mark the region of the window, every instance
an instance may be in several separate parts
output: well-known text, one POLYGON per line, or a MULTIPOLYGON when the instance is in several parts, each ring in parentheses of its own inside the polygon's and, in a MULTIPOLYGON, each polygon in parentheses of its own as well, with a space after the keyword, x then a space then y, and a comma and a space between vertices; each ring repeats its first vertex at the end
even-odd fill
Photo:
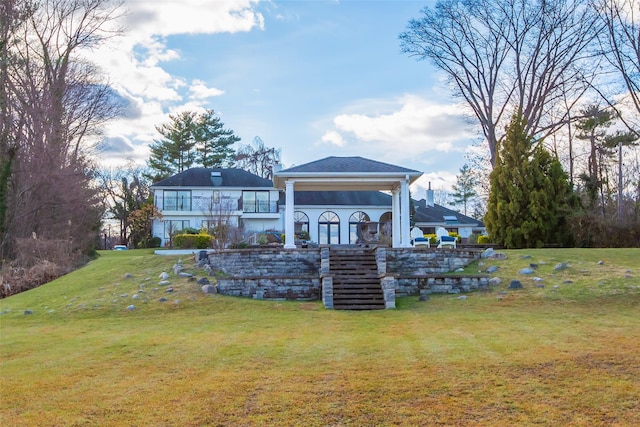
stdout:
POLYGON ((172 190, 165 190, 163 194, 163 210, 174 211, 191 211, 191 191, 187 190, 178 191, 172 190))
POLYGON ((170 239, 172 235, 181 230, 190 227, 190 220, 164 220, 164 239, 170 239))
POLYGON ((318 235, 319 239, 319 244, 340 244, 340 221, 338 216, 335 212, 327 211, 320 215, 318 222, 318 227, 319 231, 318 235))
POLYGON ((382 235, 390 237, 392 234, 392 212, 384 212, 386 213, 382 214, 379 220, 379 231, 380 235, 382 235))
POLYGON ((248 213, 274 213, 277 211, 271 206, 270 199, 270 191, 243 191, 243 197, 242 201, 243 205, 243 212, 248 213))
POLYGON ((365 223, 370 221, 369 216, 365 212, 359 211, 355 211, 351 216, 349 220, 349 238, 351 244, 356 244, 363 241, 362 230, 362 226, 359 224, 365 223))
POLYGON ((295 234, 299 234, 303 232, 309 233, 309 218, 304 212, 300 211, 294 211, 294 228, 295 234))

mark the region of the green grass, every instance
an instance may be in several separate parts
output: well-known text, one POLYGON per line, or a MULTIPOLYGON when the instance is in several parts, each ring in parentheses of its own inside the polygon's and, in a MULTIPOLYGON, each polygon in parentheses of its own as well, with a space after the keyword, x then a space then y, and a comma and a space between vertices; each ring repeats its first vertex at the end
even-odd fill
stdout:
MULTIPOLYGON (((324 310, 320 302, 272 302, 202 294, 196 282, 175 278, 170 269, 179 257, 153 256, 150 251, 102 252, 100 258, 75 272, 39 288, 0 301, 0 424, 15 426, 121 426, 291 425, 310 426, 521 425, 632 426, 640 423, 640 249, 547 249, 507 251, 508 260, 476 262, 465 270, 473 273, 496 264, 502 283, 490 291, 467 294, 467 299, 458 299, 459 295, 433 295, 430 301, 420 303, 416 297, 399 298, 396 310, 357 312, 324 310), (171 272, 171 294, 158 284, 161 271, 171 272), (535 274, 541 282, 517 272, 531 263, 539 264, 535 274), (509 280, 518 279, 525 285, 523 290, 508 290, 509 280), (568 268, 557 272, 554 265, 566 261, 568 268)), ((184 258, 184 265, 192 268, 192 258, 184 258)))

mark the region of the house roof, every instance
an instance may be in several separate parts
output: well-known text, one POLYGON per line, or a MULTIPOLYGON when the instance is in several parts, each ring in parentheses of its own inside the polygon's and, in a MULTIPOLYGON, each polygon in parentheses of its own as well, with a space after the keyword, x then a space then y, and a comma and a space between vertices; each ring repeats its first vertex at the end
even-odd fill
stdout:
POLYGON ((294 201, 295 205, 306 206, 341 206, 345 205, 362 206, 386 206, 391 208, 392 199, 390 195, 381 192, 373 191, 342 191, 338 192, 334 191, 295 191, 294 196, 294 201))
POLYGON ((338 157, 332 156, 308 163, 279 171, 277 175, 285 175, 289 173, 382 173, 405 174, 413 174, 417 173, 421 175, 422 173, 418 171, 356 156, 354 157, 338 157))
POLYGON ((294 183, 296 191, 348 191, 385 190, 390 191, 398 188, 402 182, 412 183, 421 176, 423 172, 360 157, 336 157, 332 156, 305 164, 282 170, 274 173, 274 185, 279 188, 285 188, 287 181, 294 183))
POLYGON ((484 227, 483 222, 457 212, 437 204, 427 207, 425 198, 417 201, 414 200, 415 212, 413 216, 414 223, 432 223, 450 225, 470 225, 478 227, 484 227))
POLYGON ((272 181, 260 177, 244 170, 233 168, 192 168, 160 181, 152 185, 152 187, 243 187, 247 188, 262 187, 273 187, 272 181))

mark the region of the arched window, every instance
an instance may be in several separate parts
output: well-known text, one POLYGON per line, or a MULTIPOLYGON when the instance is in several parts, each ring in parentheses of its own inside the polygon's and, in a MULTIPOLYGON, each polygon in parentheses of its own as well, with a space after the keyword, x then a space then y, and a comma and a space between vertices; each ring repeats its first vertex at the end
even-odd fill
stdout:
POLYGON ((318 222, 318 236, 319 244, 340 244, 340 221, 338 215, 334 212, 330 211, 326 211, 320 215, 318 222))
POLYGON ((369 222, 370 220, 369 216, 364 212, 360 211, 356 211, 350 216, 349 223, 349 234, 350 244, 357 244, 363 242, 362 233, 362 228, 360 224, 363 223, 369 222))
POLYGON ((380 235, 391 237, 392 233, 392 212, 386 212, 380 216, 379 223, 379 231, 380 235))
MULTIPOLYGON (((309 234, 309 218, 304 212, 300 211, 294 211, 294 231, 297 236, 303 233, 309 234)), ((310 239, 307 236, 306 239, 310 239)))

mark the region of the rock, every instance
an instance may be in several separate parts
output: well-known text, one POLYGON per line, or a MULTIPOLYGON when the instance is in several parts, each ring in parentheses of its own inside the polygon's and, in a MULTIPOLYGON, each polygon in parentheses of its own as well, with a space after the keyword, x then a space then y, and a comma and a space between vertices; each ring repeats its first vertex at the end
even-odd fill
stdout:
POLYGON ((126 273, 125 275, 125 279, 129 279, 133 278, 133 275, 130 273, 126 273))
POLYGON ((510 282, 509 289, 522 289, 523 287, 522 283, 520 281, 516 280, 513 280, 510 282))
POLYGON ((164 272, 162 272, 159 277, 160 279, 165 280, 169 279, 169 277, 170 277, 168 273, 164 272))
POLYGON ((167 293, 171 293, 175 290, 171 287, 170 287, 164 290, 166 291, 163 292, 167 293))
POLYGON ((535 277, 532 279, 536 282, 540 282, 544 280, 545 279, 543 279, 539 277, 535 277))
POLYGON ((559 271, 565 270, 567 268, 567 264, 564 262, 555 265, 554 270, 559 271))
POLYGON ((190 278, 193 277, 193 274, 186 272, 179 272, 178 275, 180 277, 186 278, 190 278))
POLYGON ((559 287, 559 285, 554 285, 553 287, 554 289, 558 289, 559 287))
POLYGON ((601 260, 596 264, 600 265, 604 265, 604 261, 601 260))
POLYGON ((166 302, 167 300, 166 298, 162 297, 157 300, 160 302, 166 302))
POLYGON ((521 259, 529 259, 532 257, 529 255, 523 255, 522 254, 521 259))
POLYGON ((533 269, 537 269, 538 268, 538 264, 532 263, 531 264, 530 262, 529 267, 533 269))
POLYGON ((121 294, 120 297, 123 298, 127 298, 128 296, 128 294, 121 294))
POLYGON ((519 270, 518 274, 526 275, 535 273, 534 272, 533 269, 529 268, 526 268, 519 270))
POLYGON ((206 285, 210 285, 210 282, 208 278, 200 278, 197 282, 197 284, 204 286, 206 285))
POLYGON ((419 301, 425 302, 423 301, 429 301, 430 299, 430 297, 426 294, 421 294, 419 297, 419 301))
POLYGON ((203 285, 202 288, 201 287, 203 293, 208 294, 217 294, 217 289, 215 286, 208 284, 207 285, 203 285))
POLYGON ((24 315, 31 315, 35 313, 31 310, 25 310, 24 313, 24 315))
POLYGON ((491 259, 496 260, 506 260, 507 258, 506 254, 498 252, 491 257, 491 259))
POLYGON ((180 261, 179 263, 174 265, 173 268, 174 274, 178 275, 184 268, 180 261))
POLYGON ((137 298, 138 300, 139 296, 138 294, 134 294, 132 297, 132 299, 136 300, 137 298))
POLYGON ((534 286, 537 288, 544 288, 544 285, 540 284, 535 284, 534 286))
POLYGON ((496 266, 491 266, 486 269, 486 272, 490 274, 495 272, 500 268, 496 266))
POLYGON ((462 295, 458 297, 455 299, 462 300, 466 300, 468 297, 466 295, 462 295))
POLYGON ((464 268, 459 268, 454 271, 456 272, 464 272, 464 268))
POLYGON ((170 284, 170 281, 166 280, 164 280, 160 282, 157 284, 160 286, 165 286, 170 284))
POLYGON ((571 284, 574 282, 571 280, 566 280, 561 283, 565 284, 571 284))
POLYGON ((127 310, 132 311, 136 308, 135 307, 134 305, 129 305, 128 307, 127 305, 127 310))
POLYGON ((488 258, 492 257, 495 252, 493 248, 486 248, 481 255, 482 258, 488 258))
POLYGON ((489 285, 494 286, 498 285, 501 283, 501 279, 498 277, 493 277, 489 279, 488 282, 489 285))

